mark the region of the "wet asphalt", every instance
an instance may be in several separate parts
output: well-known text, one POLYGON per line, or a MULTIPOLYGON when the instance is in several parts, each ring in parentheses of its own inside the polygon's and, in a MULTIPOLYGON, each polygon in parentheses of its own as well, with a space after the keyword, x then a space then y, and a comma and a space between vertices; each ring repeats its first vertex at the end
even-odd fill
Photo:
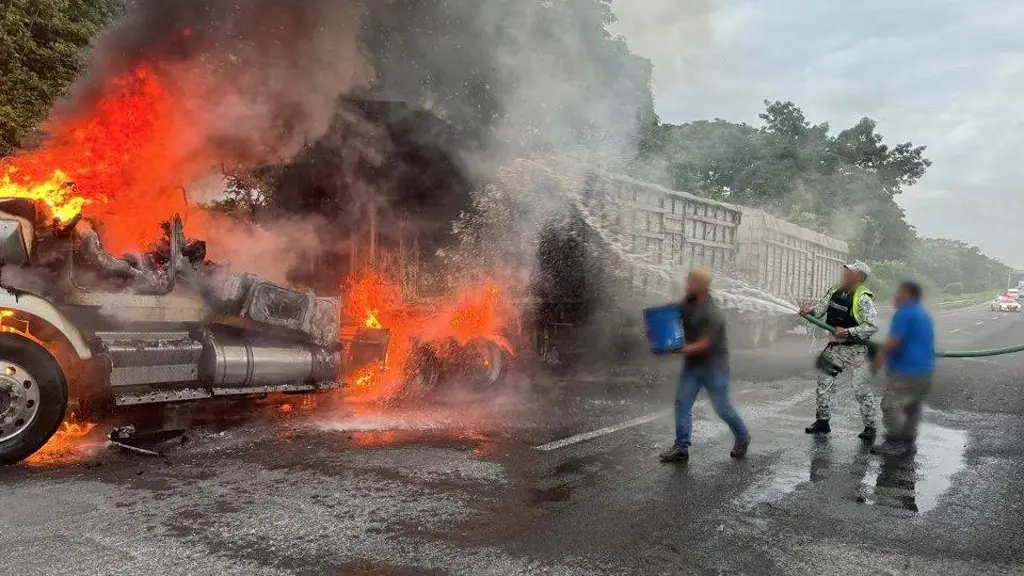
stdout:
MULTIPOLYGON (((28 464, 0 470, 0 563, 8 574, 145 575, 332 574, 1024 574, 1024 355, 972 360, 942 360, 925 416, 916 457, 888 460, 871 455, 855 438, 861 427, 850 387, 841 381, 831 438, 815 440, 802 432, 813 416, 812 341, 791 337, 766 350, 736 352, 733 358, 733 396, 755 439, 744 461, 730 460, 731 436, 702 396, 695 409, 694 445, 688 465, 661 465, 656 454, 672 442, 671 402, 677 359, 662 359, 642 367, 620 366, 555 378, 517 379, 499 393, 460 395, 399 407, 349 405, 258 417, 190 430, 187 443, 164 446, 165 460, 126 454, 104 447, 101 427, 68 461, 28 464)), ((981 309, 942 314, 935 320, 942 349, 990 348, 1024 342, 1024 316, 981 309)))

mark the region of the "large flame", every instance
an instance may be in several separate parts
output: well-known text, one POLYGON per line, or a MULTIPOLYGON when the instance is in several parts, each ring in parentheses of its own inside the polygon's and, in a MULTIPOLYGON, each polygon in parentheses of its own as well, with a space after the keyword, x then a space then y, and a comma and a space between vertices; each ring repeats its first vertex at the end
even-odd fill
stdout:
POLYGON ((344 313, 346 317, 359 321, 363 326, 371 328, 387 328, 390 332, 390 341, 386 363, 378 366, 362 367, 350 380, 356 388, 367 388, 385 378, 384 373, 400 376, 412 349, 412 340, 409 329, 410 315, 400 287, 378 272, 367 270, 345 282, 343 288, 345 306, 344 313))
POLYGON ((346 303, 344 314, 368 327, 378 327, 390 330, 390 344, 386 362, 382 365, 362 368, 350 379, 356 389, 376 389, 382 386, 389 389, 400 384, 417 343, 438 343, 450 338, 464 346, 479 337, 496 343, 511 354, 514 350, 502 333, 516 317, 506 293, 499 283, 487 280, 457 289, 450 297, 424 305, 415 306, 407 303, 400 286, 381 273, 374 271, 366 271, 346 281, 343 290, 346 303))
POLYGON ((186 136, 189 127, 181 122, 180 112, 182 105, 149 68, 142 66, 114 80, 107 93, 86 110, 55 116, 46 126, 47 138, 43 147, 15 156, 0 169, 0 196, 29 198, 45 202, 56 217, 66 221, 79 212, 99 222, 105 243, 114 251, 131 251, 146 247, 161 235, 160 224, 175 212, 184 212, 187 204, 181 186, 199 175, 198 164, 184 162, 176 152, 186 136))

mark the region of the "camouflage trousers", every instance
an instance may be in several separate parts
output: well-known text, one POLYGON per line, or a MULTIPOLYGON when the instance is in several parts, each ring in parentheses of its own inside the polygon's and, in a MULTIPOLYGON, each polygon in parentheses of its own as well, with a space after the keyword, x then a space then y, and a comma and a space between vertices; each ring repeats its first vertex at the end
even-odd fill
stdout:
POLYGON ((819 372, 816 383, 817 418, 826 420, 831 417, 831 410, 836 390, 836 378, 845 371, 850 374, 856 399, 859 405, 864 427, 875 427, 876 407, 875 398, 871 386, 871 368, 866 345, 851 345, 829 344, 819 357, 817 365, 819 372))
POLYGON ((905 441, 912 442, 916 439, 918 426, 920 419, 923 401, 931 387, 932 375, 928 374, 914 376, 906 375, 896 375, 890 374, 887 380, 881 405, 883 421, 887 438, 898 441, 905 441))

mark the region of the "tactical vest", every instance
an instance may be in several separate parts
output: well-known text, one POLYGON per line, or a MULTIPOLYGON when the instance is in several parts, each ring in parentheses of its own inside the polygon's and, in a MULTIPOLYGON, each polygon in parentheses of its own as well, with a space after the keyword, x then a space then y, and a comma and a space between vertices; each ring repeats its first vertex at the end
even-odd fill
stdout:
POLYGON ((826 323, 836 328, 852 328, 858 326, 862 323, 860 304, 861 296, 866 295, 873 299, 873 293, 861 284, 853 292, 844 292, 840 286, 833 287, 829 293, 829 304, 826 316, 826 323))

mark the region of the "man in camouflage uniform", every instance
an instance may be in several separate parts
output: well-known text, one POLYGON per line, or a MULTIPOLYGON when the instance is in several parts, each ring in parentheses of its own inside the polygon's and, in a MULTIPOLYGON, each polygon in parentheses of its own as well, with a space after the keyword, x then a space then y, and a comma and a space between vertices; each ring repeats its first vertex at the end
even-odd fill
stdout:
POLYGON ((828 434, 830 430, 831 407, 835 395, 836 377, 844 371, 850 372, 864 427, 859 437, 866 442, 873 442, 876 435, 876 403, 871 387, 871 365, 868 342, 869 338, 877 332, 877 311, 874 304, 873 294, 863 285, 871 270, 866 263, 859 261, 844 266, 842 282, 830 289, 818 303, 801 309, 801 314, 824 318, 825 322, 836 329, 835 335, 819 356, 816 365, 819 371, 816 384, 817 413, 815 422, 804 430, 810 434, 828 434))

